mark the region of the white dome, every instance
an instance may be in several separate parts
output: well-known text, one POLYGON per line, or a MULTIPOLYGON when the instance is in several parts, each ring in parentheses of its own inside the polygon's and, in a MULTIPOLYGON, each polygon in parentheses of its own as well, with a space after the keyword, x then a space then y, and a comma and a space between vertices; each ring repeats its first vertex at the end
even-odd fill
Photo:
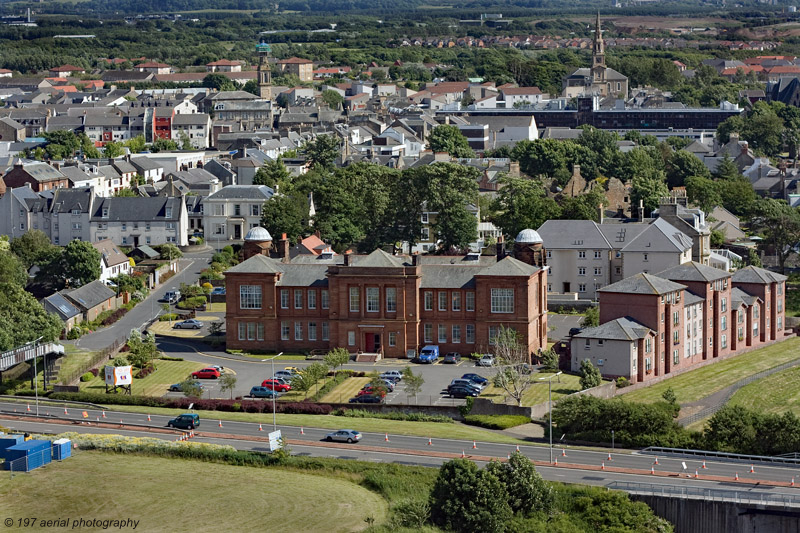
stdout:
POLYGON ((515 242, 520 243, 525 243, 529 244, 536 243, 542 243, 543 241, 541 237, 538 232, 532 229, 523 229, 516 237, 515 242))
POLYGON ((258 226, 250 229, 247 233, 244 240, 247 241, 272 241, 272 238, 268 231, 265 228, 258 226))

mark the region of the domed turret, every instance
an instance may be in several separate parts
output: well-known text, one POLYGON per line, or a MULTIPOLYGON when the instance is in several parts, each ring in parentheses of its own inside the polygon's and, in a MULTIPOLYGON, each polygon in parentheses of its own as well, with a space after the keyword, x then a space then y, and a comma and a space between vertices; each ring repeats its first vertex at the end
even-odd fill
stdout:
POLYGON ((527 244, 539 244, 544 242, 538 232, 532 229, 525 229, 520 231, 515 240, 516 243, 527 244))
POLYGON ((272 238, 269 232, 264 227, 257 226, 250 229, 245 236, 244 241, 272 241, 272 238))
POLYGON ((514 243, 514 257, 521 261, 534 266, 542 267, 546 266, 546 254, 543 245, 543 240, 536 230, 530 229, 523 229, 517 236, 514 243))
POLYGON ((272 238, 267 229, 257 226, 250 229, 244 237, 244 244, 241 253, 243 261, 255 255, 264 255, 269 256, 272 245, 272 238))

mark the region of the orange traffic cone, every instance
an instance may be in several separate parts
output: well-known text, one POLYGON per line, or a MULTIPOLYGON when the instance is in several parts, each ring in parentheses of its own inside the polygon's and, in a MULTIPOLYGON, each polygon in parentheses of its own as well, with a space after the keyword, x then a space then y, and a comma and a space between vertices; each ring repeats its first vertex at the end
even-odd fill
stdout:
POLYGON ((601 464, 601 470, 605 470, 605 466, 603 461, 601 464))
POLYGON ((554 466, 558 466, 558 460, 556 456, 554 463, 554 466))
POLYGON ((429 438, 428 443, 429 446, 433 445, 432 444, 432 440, 433 439, 429 438))
POLYGON ((735 472, 735 476, 734 480, 737 481, 739 480, 738 471, 736 474, 735 472))
POLYGON ((519 445, 517 445, 516 448, 516 452, 520 452, 519 445))
POLYGON ((695 477, 696 478, 700 477, 699 476, 698 470, 696 468, 695 477))
POLYGON ((704 469, 708 468, 706 466, 706 462, 707 461, 703 460, 701 468, 704 469))
POLYGON ((153 421, 151 419, 151 415, 148 414, 147 417, 147 421, 149 422, 153 421))
POLYGON ((27 406, 27 412, 31 412, 31 409, 29 403, 27 406))
POLYGON ((476 441, 473 441, 473 445, 472 447, 473 449, 477 449, 477 446, 476 441))
POLYGON ((654 463, 652 464, 657 465, 659 464, 658 459, 658 457, 656 457, 654 463))
POLYGON ((259 431, 263 431, 262 424, 259 424, 258 432, 259 431))
POLYGON ((385 442, 389 442, 388 432, 387 434, 386 432, 385 437, 385 442))
POLYGON ((465 458, 466 457, 465 452, 466 451, 462 450, 461 458, 465 458))
POLYGON ((749 473, 755 473, 754 466, 752 463, 749 471, 749 473))
POLYGON ((566 452, 564 448, 562 448, 562 452, 561 456, 563 457, 567 457, 567 456, 566 452))
POLYGON ((654 466, 651 466, 651 475, 655 475, 655 473, 654 466))
POLYGON ((102 411, 102 418, 106 418, 106 415, 104 411, 102 411))
POLYGON ((221 428, 223 427, 221 420, 219 420, 218 427, 221 428))
POLYGON ((301 429, 300 434, 303 435, 304 435, 304 429, 301 425, 301 429))
POLYGON ((608 453, 608 455, 607 460, 612 461, 613 461, 612 456, 611 458, 611 453, 608 453))
POLYGON ((793 487, 795 486, 795 480, 793 476, 791 479, 791 481, 790 486, 793 487))
POLYGON ((66 407, 64 409, 64 414, 67 415, 68 415, 68 411, 66 407))

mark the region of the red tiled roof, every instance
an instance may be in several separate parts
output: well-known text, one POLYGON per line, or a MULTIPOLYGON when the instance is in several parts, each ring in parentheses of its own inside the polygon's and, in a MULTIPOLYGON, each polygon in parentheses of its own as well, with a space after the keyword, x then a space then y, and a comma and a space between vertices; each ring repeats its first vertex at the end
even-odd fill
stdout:
POLYGON ((82 72, 86 69, 72 65, 67 64, 62 66, 50 69, 50 71, 55 72, 67 72, 80 71, 82 72))
POLYGON ((315 235, 310 235, 312 236, 307 237, 299 243, 306 248, 315 255, 319 255, 321 249, 317 250, 317 248, 325 248, 327 245, 320 238, 315 235))
POLYGON ((240 61, 236 61, 224 59, 213 62, 207 63, 206 66, 239 66, 243 63, 240 61))
POLYGON ((800 66, 776 66, 767 70, 768 74, 772 75, 773 74, 793 74, 800 73, 800 66))
POLYGON ((169 68, 169 65, 162 63, 154 62, 150 61, 152 62, 147 62, 138 64, 134 67, 137 68, 169 68))
POLYGON ((541 90, 537 87, 518 87, 516 88, 508 88, 502 89, 502 92, 507 95, 536 95, 541 94, 541 90))
POLYGON ((309 64, 313 62, 311 60, 295 57, 294 57, 278 61, 278 64, 309 64))
POLYGON ((4 73, 2 74, 8 73, 12 73, 12 71, 7 69, 0 69, 0 73, 4 73))

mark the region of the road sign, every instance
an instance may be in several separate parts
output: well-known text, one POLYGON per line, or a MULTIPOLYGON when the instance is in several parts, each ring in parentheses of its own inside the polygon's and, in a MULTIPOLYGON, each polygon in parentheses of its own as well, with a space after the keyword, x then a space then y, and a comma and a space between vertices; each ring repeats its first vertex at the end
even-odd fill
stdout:
POLYGON ((268 435, 270 452, 274 452, 281 447, 281 442, 282 438, 280 429, 269 433, 268 435))

